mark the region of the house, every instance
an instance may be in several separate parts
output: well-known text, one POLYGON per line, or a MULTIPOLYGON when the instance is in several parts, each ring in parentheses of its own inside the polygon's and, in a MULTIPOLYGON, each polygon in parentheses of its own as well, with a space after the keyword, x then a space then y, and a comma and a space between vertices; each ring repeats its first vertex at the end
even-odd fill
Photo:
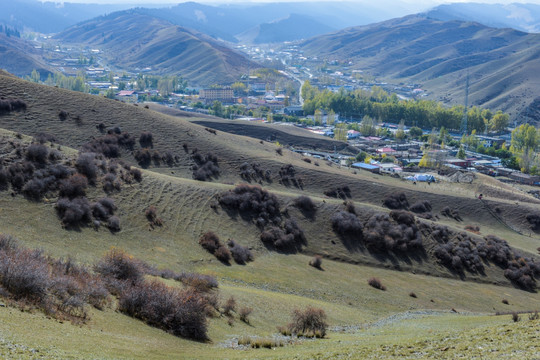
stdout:
POLYGON ((369 171, 373 173, 378 173, 380 172, 380 168, 379 166, 363 163, 359 162, 357 163, 353 163, 351 166, 354 168, 356 168, 369 171))
POLYGON ((517 171, 510 174, 509 177, 510 178, 520 183, 530 185, 540 185, 540 176, 534 176, 522 173, 517 171))
POLYGON ((381 147, 383 148, 379 148, 375 151, 379 154, 394 155, 398 152, 397 151, 389 147, 381 147))
POLYGON ((131 103, 136 103, 138 99, 138 95, 135 91, 131 90, 120 90, 116 95, 116 99, 117 99, 124 102, 131 103))
POLYGON ((460 168, 466 168, 471 165, 470 164, 467 160, 455 158, 450 158, 452 159, 447 159, 445 162, 445 164, 451 166, 452 167, 456 166, 460 168))
POLYGON ((304 114, 304 112, 302 106, 288 106, 283 109, 285 115, 294 116, 303 116, 304 114))
POLYGON ((199 92, 199 99, 207 104, 211 104, 215 101, 219 101, 223 103, 234 103, 234 93, 232 89, 228 87, 226 88, 217 88, 201 89, 199 92))

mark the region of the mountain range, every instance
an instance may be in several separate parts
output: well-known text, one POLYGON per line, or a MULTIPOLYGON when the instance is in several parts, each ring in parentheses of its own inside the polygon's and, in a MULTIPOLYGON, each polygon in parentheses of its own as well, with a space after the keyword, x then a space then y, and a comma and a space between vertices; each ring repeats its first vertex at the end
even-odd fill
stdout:
POLYGON ((442 21, 415 15, 360 27, 354 27, 306 40, 300 45, 306 54, 322 58, 348 60, 353 62, 351 68, 365 70, 376 76, 397 81, 420 83, 431 92, 432 98, 453 104, 463 104, 465 96, 466 80, 469 76, 469 103, 508 112, 512 118, 520 122, 529 121, 536 122, 537 105, 540 86, 534 75, 540 71, 540 35, 527 33, 507 28, 502 29, 492 28, 474 22, 454 21, 442 21))
POLYGON ((179 74, 194 83, 207 85, 217 83, 224 84, 233 82, 250 69, 258 69, 259 65, 204 34, 172 24, 165 20, 153 17, 136 9, 118 12, 105 16, 98 17, 69 28, 57 35, 56 39, 66 43, 83 44, 100 47, 109 61, 120 68, 137 71, 150 67, 154 73, 167 74, 179 74))

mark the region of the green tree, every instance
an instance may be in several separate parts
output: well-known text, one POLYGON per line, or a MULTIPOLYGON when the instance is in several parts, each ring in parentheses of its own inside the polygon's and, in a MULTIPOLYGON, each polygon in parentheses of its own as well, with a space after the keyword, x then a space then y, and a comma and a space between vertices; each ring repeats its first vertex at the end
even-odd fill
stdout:
POLYGON ((247 93, 247 88, 245 84, 241 82, 234 82, 231 87, 233 90, 236 96, 245 96, 247 93))
POLYGON ((216 101, 213 102, 211 109, 214 116, 216 116, 221 117, 223 114, 223 109, 222 104, 221 102, 216 100, 216 101))
POLYGON ((35 69, 33 69, 31 73, 30 79, 32 82, 39 83, 40 81, 40 73, 35 69))
POLYGON ((360 125, 359 132, 364 136, 372 136, 376 135, 376 131, 375 122, 370 116, 366 115, 365 115, 362 120, 361 124, 360 125))
POLYGON ((113 88, 109 88, 106 93, 105 96, 110 99, 114 99, 115 97, 115 92, 113 88))
POLYGON ((340 123, 339 125, 338 123, 334 129, 334 139, 338 140, 339 141, 346 141, 347 139, 347 127, 345 123, 340 123))
POLYGON ((464 149, 463 146, 460 146, 459 150, 457 154, 457 158, 461 159, 465 159, 466 158, 466 154, 464 149))
POLYGON ((528 172, 533 161, 536 155, 536 150, 539 145, 540 139, 540 135, 534 126, 527 124, 522 124, 522 125, 513 130, 512 134, 510 151, 520 159, 520 165, 524 172, 528 172))
POLYGON ((497 111, 497 113, 490 119, 489 126, 490 130, 496 132, 500 132, 504 131, 508 127, 509 121, 509 115, 504 113, 501 112, 503 111, 497 111))
POLYGON ((411 127, 409 131, 409 135, 413 138, 416 138, 414 139, 421 137, 423 135, 423 131, 418 127, 411 127))
POLYGON ((314 114, 314 120, 316 125, 322 125, 322 111, 319 109, 317 109, 314 114))
POLYGON ((327 115, 327 119, 326 124, 332 126, 330 125, 334 125, 336 116, 335 112, 332 110, 330 110, 327 115))

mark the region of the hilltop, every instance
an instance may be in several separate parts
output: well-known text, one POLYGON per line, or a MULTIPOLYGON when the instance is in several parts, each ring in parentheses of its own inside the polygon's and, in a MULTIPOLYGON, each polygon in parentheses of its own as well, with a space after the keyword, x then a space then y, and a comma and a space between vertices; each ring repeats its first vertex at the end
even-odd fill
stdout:
MULTIPOLYGON (((238 320, 229 326, 225 315, 209 319, 209 344, 179 338, 115 311, 114 305, 103 310, 89 310, 90 322, 77 326, 48 319, 38 311, 31 313, 16 311, 10 306, 0 308, 1 326, 11 334, 0 348, 9 350, 11 342, 57 357, 165 358, 174 354, 204 358, 289 357, 294 353, 309 359, 321 352, 325 358, 344 351, 359 354, 360 350, 342 346, 344 341, 353 346, 364 341, 372 329, 396 327, 412 343, 472 329, 475 325, 494 326, 503 320, 456 315, 447 311, 486 313, 513 310, 531 310, 540 306, 536 292, 520 290, 520 278, 513 278, 514 271, 528 268, 520 262, 503 263, 520 255, 527 264, 534 262, 538 240, 510 229, 505 223, 526 234, 532 233, 525 216, 535 212, 540 202, 534 198, 480 176, 472 185, 447 183, 413 185, 393 178, 354 172, 323 160, 307 162, 303 156, 264 140, 230 134, 210 127, 226 126, 213 119, 164 115, 146 108, 103 98, 39 85, 0 74, 0 95, 18 105, 0 115, 2 166, 17 173, 30 167, 24 161, 38 161, 27 151, 32 141, 59 152, 53 157, 66 166, 80 169, 78 150, 104 152, 96 158, 99 166, 94 181, 87 189, 87 198, 94 203, 106 193, 114 201, 121 228, 112 232, 101 225, 96 231, 90 224, 74 229, 64 229, 56 209, 60 194, 52 188, 37 202, 10 185, 0 193, 1 232, 14 235, 30 248, 40 248, 55 257, 72 257, 84 264, 93 265, 113 245, 151 264, 177 272, 198 272, 218 278, 221 302, 233 295, 241 305, 254 308, 250 326, 238 320), (225 345, 242 335, 272 337, 277 326, 286 324, 293 309, 309 305, 325 308, 334 329, 327 340, 301 341, 267 353, 250 350, 241 353, 225 345), (224 264, 197 244, 201 235, 211 230, 225 243, 229 238, 251 249, 255 260, 246 265, 224 264), (114 167, 117 179, 127 179, 126 170, 141 168, 142 179, 107 188, 114 167), (408 331, 413 324, 453 324, 436 333, 408 331), (145 212, 152 204, 163 225, 152 227, 145 212), (248 205, 234 195, 251 193, 266 197, 264 203, 255 197, 248 205), (379 277, 388 290, 376 290, 366 283, 370 277, 379 277), (307 265, 314 254, 323 256, 322 271, 307 265), (442 256, 442 246, 457 257, 456 264, 442 256), (477 259, 468 259, 462 245, 476 252, 477 259), (480 227, 478 233, 465 231, 466 224, 480 227), (419 313, 390 317, 413 308, 419 313), (389 211, 397 206, 420 212, 389 211), (475 192, 485 193, 485 203, 474 197, 475 192), (116 138, 117 152, 105 144, 113 145, 116 138), (448 207, 453 217, 442 215, 448 207)), ((369 347, 372 351, 387 340, 381 333, 369 347)))
POLYGON ((469 104, 500 110, 508 113, 519 122, 537 122, 536 109, 538 85, 533 79, 540 66, 538 59, 540 41, 538 34, 529 34, 511 29, 495 29, 473 22, 453 21, 442 21, 419 15, 414 15, 365 26, 353 27, 307 40, 300 45, 306 54, 324 59, 333 59, 353 61, 352 68, 363 70, 378 77, 411 83, 417 83, 429 90, 431 97, 449 104, 459 104, 463 103, 467 75, 470 79, 469 104))
POLYGON ((95 18, 73 26, 58 34, 56 38, 66 43, 97 47, 104 51, 104 57, 113 64, 120 68, 134 71, 151 68, 152 72, 160 74, 174 74, 179 73, 190 82, 203 85, 232 83, 249 70, 260 67, 242 55, 229 48, 225 44, 195 31, 175 25, 165 20, 147 15, 139 10, 127 10, 95 18))

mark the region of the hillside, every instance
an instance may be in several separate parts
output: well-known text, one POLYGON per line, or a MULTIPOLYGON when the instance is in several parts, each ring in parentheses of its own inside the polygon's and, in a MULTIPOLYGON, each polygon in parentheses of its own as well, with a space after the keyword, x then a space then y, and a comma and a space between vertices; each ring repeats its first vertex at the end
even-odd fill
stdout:
POLYGON ((200 33, 174 25, 166 21, 144 14, 138 10, 129 10, 100 17, 78 24, 58 34, 56 38, 66 43, 79 44, 97 47, 103 50, 107 59, 112 63, 124 69, 135 71, 147 68, 151 68, 154 73, 167 74, 180 74, 194 84, 207 85, 218 83, 223 84, 232 83, 249 70, 259 66, 240 54, 230 49, 223 44, 200 33))
POLYGON ((239 41, 244 44, 279 43, 287 41, 291 41, 308 38, 336 30, 308 16, 297 14, 291 14, 291 16, 268 23, 261 24, 236 36, 239 41))
POLYGON ((43 79, 45 79, 49 73, 52 73, 50 67, 40 60, 38 52, 30 43, 22 39, 14 37, 7 37, 4 33, 0 33, 0 68, 5 70, 20 77, 23 77, 31 74, 31 72, 35 69, 40 73, 43 79))
POLYGON ((529 34, 515 30, 490 28, 474 22, 450 21, 440 21, 420 16, 409 16, 361 27, 355 27, 310 39, 302 43, 302 47, 306 53, 320 58, 353 60, 354 68, 366 70, 374 75, 394 81, 403 81, 421 84, 428 91, 431 98, 452 104, 463 104, 467 73, 470 79, 469 104, 482 106, 507 112, 517 121, 537 123, 540 119, 536 116, 538 85, 533 76, 540 68, 538 57, 540 50, 539 34, 529 34))
MULTIPOLYGON (((234 295, 240 305, 254 308, 249 326, 237 319, 230 325, 225 314, 208 319, 210 342, 197 342, 176 337, 115 310, 114 303, 102 310, 88 309, 90 320, 78 325, 51 320, 39 311, 17 312, 11 305, 0 307, 0 330, 11 335, 0 344, 0 350, 8 354, 16 343, 22 352, 37 349, 48 357, 168 358, 174 354, 182 358, 250 358, 331 357, 347 353, 384 352, 380 345, 388 342, 387 330, 416 345, 427 339, 432 342, 463 331, 471 331, 480 324, 488 329, 511 321, 478 315, 497 311, 532 310, 540 306, 537 292, 520 290, 520 283, 508 278, 502 261, 485 255, 474 269, 465 261, 462 270, 442 261, 437 249, 443 244, 461 260, 460 243, 478 251, 489 242, 488 253, 496 249, 505 252, 503 258, 519 254, 532 261, 538 244, 525 217, 538 209, 539 200, 481 177, 471 185, 446 183, 412 185, 393 178, 354 172, 322 161, 307 163, 301 155, 277 147, 274 143, 217 131, 190 122, 213 119, 180 118, 99 97, 30 83, 0 74, 0 94, 15 104, 24 104, 0 115, 0 151, 4 170, 39 180, 46 169, 39 166, 56 163, 81 171, 80 156, 76 150, 98 150, 96 175, 85 194, 92 203, 106 195, 114 200, 121 229, 110 231, 103 225, 82 224, 75 229, 63 228, 58 212, 59 192, 53 187, 40 198, 29 199, 30 187, 17 190, 12 180, 0 193, 0 232, 17 236, 26 247, 39 248, 55 257, 71 257, 91 267, 113 245, 159 268, 168 268, 175 272, 197 272, 214 276, 218 280, 220 303, 234 295), (288 323, 292 309, 310 305, 326 309, 331 329, 327 340, 299 340, 267 353, 265 349, 237 350, 231 346, 242 336, 274 337, 276 326, 288 323), (255 260, 244 265, 222 263, 197 244, 202 233, 213 230, 223 242, 230 238, 252 250, 255 260), (245 182, 258 183, 273 195, 244 211, 235 207, 230 191, 245 182), (411 205, 428 200, 432 209, 413 217, 410 213, 392 212, 382 203, 393 193, 403 193, 411 205), (40 159, 29 151, 31 136, 41 140, 54 156, 40 159), (162 225, 151 225, 145 212, 154 205, 162 225), (388 290, 376 290, 366 283, 370 277, 379 277, 388 290), (315 253, 323 256, 322 271, 307 265, 315 253), (142 181, 132 181, 126 173, 142 165, 142 181), (261 239, 261 233, 288 234, 274 243, 261 239), (208 167, 212 170, 203 181, 193 179, 197 171, 208 167), (447 207, 460 214, 461 220, 440 214, 447 207), (481 234, 465 232, 464 225, 479 225, 481 234), (495 219, 493 212, 502 220, 526 235, 520 235, 495 219), (142 161, 143 146, 148 146, 151 162, 142 161), (482 191, 488 200, 480 203, 473 195, 482 191), (309 196, 315 207, 297 199, 300 195, 309 196), (356 231, 346 230, 349 226, 333 218, 346 218, 356 231), (354 205, 335 197, 336 188, 354 205), (474 312, 477 316, 465 316, 448 311, 453 308, 456 312, 474 312), (511 248, 492 238, 489 233, 506 240, 511 248), (119 157, 111 156, 115 138, 119 157), (106 183, 118 181, 119 185, 108 188, 106 183), (390 238, 403 245, 393 247, 390 238), (364 236, 358 237, 360 225, 364 236), (390 236, 382 241, 379 235, 390 236)), ((241 187, 258 194, 265 194, 256 187, 241 187)), ((176 287, 174 280, 163 280, 176 287)))
POLYGON ((513 3, 508 5, 498 4, 474 3, 452 3, 438 6, 426 12, 425 15, 431 18, 446 21, 452 20, 469 21, 475 21, 491 27, 506 28, 511 28, 527 32, 534 33, 540 32, 540 5, 531 3, 513 3))

